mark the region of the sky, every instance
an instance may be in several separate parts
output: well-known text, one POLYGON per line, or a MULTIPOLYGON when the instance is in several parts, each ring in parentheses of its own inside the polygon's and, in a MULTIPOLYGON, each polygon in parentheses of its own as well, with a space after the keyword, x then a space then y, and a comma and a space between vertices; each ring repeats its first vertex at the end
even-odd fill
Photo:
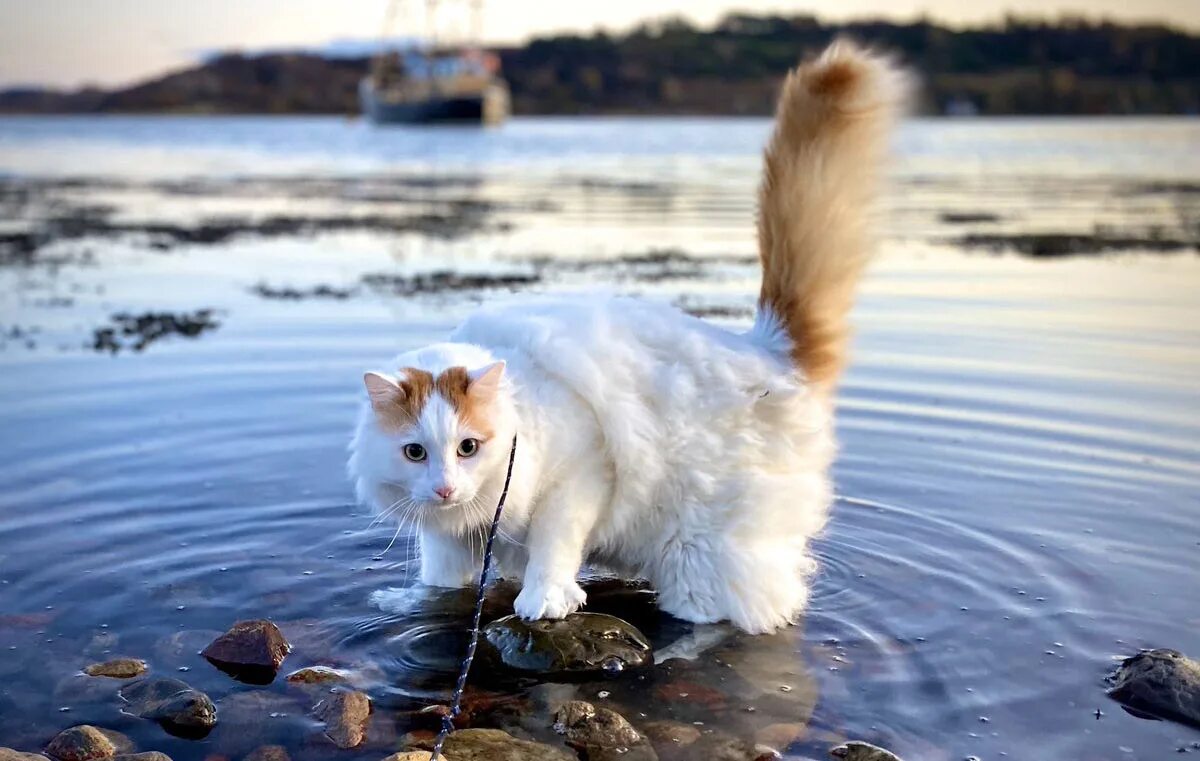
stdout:
MULTIPOLYGON (((377 38, 381 33, 388 0, 73 0, 0 0, 0 87, 29 84, 71 88, 86 84, 109 86, 128 84, 194 63, 205 52, 230 49, 249 51, 294 47, 318 47, 335 40, 377 38)), ((562 31, 622 30, 648 18, 680 14, 701 25, 711 24, 729 11, 810 13, 831 21, 870 16, 906 20, 922 15, 956 26, 994 20, 1009 12, 1044 17, 1066 13, 1123 20, 1164 22, 1200 31, 1200 0, 887 0, 739 0, 485 0, 482 13, 484 38, 492 42, 519 42, 535 34, 562 31)), ((426 0, 399 0, 402 20, 396 30, 421 33, 423 21, 417 17, 426 0)), ((467 31, 466 16, 442 15, 449 27, 467 31)), ((442 6, 466 5, 442 0, 442 6)))

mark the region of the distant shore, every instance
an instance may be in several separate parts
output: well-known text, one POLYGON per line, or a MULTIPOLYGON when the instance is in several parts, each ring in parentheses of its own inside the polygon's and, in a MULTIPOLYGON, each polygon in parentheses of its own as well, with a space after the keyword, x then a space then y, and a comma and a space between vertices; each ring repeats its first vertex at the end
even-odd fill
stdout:
MULTIPOLYGON (((829 25, 809 16, 779 17, 729 15, 712 28, 700 29, 678 20, 649 23, 624 34, 565 35, 533 39, 524 46, 497 50, 512 91, 514 114, 529 115, 768 115, 781 77, 795 62, 842 34, 895 53, 923 75, 923 113, 962 115, 1200 114, 1200 36, 1164 26, 1132 26, 1067 18, 1054 23, 1011 18, 992 26, 956 29, 921 20, 907 25, 875 20, 829 25)), ((357 86, 368 69, 368 58, 338 58, 302 53, 251 55, 232 53, 124 88, 65 91, 29 87, 0 91, 0 114, 35 113, 358 114, 357 86)))

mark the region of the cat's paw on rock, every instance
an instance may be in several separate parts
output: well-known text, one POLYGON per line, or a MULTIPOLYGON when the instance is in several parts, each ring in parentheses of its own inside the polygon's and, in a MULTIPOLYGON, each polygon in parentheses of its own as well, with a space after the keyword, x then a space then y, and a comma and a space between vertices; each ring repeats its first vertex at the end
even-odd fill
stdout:
POLYGON ((586 594, 578 584, 573 581, 568 584, 526 584, 514 602, 514 612, 523 619, 529 621, 548 619, 562 619, 579 609, 586 600, 586 594))

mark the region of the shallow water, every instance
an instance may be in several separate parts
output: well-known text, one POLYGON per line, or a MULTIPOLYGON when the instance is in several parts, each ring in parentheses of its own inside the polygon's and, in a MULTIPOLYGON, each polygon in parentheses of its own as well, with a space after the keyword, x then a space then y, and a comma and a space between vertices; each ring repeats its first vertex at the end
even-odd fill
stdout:
MULTIPOLYGON (((767 133, 765 120, 517 120, 500 131, 377 130, 341 119, 139 118, 0 119, 0 235, 37 230, 31 254, 0 253, 0 745, 34 750, 61 728, 86 721, 116 728, 180 761, 220 754, 236 760, 263 742, 282 741, 296 758, 381 758, 410 727, 404 710, 445 695, 466 610, 462 596, 425 598, 411 588, 411 541, 379 525, 353 503, 342 465, 362 370, 445 333, 475 304, 519 291, 605 287, 669 300, 736 328, 748 324, 756 283, 752 227, 756 153, 767 133), (296 647, 284 669, 322 663, 350 668, 377 704, 367 745, 335 754, 306 713, 315 696, 280 680, 265 690, 232 682, 195 653, 234 619, 272 617, 296 647), (75 676, 82 666, 111 654, 144 657, 157 675, 179 676, 217 699, 222 721, 204 741, 181 740, 119 712, 113 686, 75 676), (122 335, 114 313, 213 311, 195 335, 122 335), (466 282, 412 278, 440 270, 481 276, 466 282), (178 234, 219 218, 207 241, 178 234), (64 225, 87 215, 104 225, 64 225)), ((810 612, 795 629, 755 639, 656 617, 643 622, 659 648, 699 657, 641 679, 531 687, 499 699, 498 724, 547 740, 554 705, 574 695, 611 702, 636 723, 667 717, 745 738, 769 739, 790 758, 820 758, 837 738, 869 739, 912 759, 1159 759, 1200 740, 1197 730, 1135 718, 1104 698, 1103 678, 1117 656, 1155 645, 1200 655, 1200 258, 1200 123, 1191 120, 914 122, 902 132, 885 210, 883 252, 856 310, 857 352, 841 398, 836 510, 818 548, 822 563, 810 612), (1121 252, 1041 259, 964 247, 962 237, 1036 232, 1124 238, 1121 252), (1185 242, 1183 252, 1150 253, 1161 240, 1185 242)))

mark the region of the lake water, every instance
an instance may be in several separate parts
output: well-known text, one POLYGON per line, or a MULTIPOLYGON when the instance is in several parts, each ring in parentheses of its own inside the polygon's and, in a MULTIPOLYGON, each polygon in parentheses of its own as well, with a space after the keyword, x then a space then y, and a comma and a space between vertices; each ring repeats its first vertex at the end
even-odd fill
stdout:
MULTIPOLYGON (((466 614, 461 598, 424 600, 412 593, 411 541, 372 521, 353 501, 343 464, 363 370, 444 334, 476 304, 521 290, 558 291, 603 287, 670 301, 736 329, 748 325, 759 275, 753 263, 753 193, 766 120, 604 119, 516 120, 499 130, 378 129, 338 118, 114 118, 0 119, 0 744, 34 751, 65 726, 88 722, 118 730, 178 761, 242 757, 260 744, 282 742, 296 759, 382 759, 413 725, 408 709, 445 698, 466 614), (296 646, 284 669, 323 663, 347 668, 376 702, 366 745, 335 752, 308 714, 315 695, 280 679, 266 688, 237 684, 196 654, 235 619, 271 617, 296 646), (121 712, 115 683, 77 676, 83 665, 113 655, 144 657, 155 675, 180 677, 218 701, 221 722, 205 740, 183 740, 121 712)), ((499 726, 555 743, 548 717, 559 702, 577 696, 615 706, 636 724, 666 719, 773 745, 791 759, 819 759, 840 738, 873 740, 912 761, 979 759, 1161 760, 1200 741, 1198 730, 1132 717, 1105 697, 1103 679, 1118 657, 1152 645, 1200 652, 1200 125, 1196 120, 915 121, 902 130, 882 215, 883 245, 855 313, 856 353, 841 396, 836 510, 818 549, 822 565, 810 611, 796 628, 758 639, 663 619, 644 623, 659 649, 690 657, 641 679, 532 687, 493 697, 499 726), (1065 246, 1081 255, 1039 257, 1065 246)))

